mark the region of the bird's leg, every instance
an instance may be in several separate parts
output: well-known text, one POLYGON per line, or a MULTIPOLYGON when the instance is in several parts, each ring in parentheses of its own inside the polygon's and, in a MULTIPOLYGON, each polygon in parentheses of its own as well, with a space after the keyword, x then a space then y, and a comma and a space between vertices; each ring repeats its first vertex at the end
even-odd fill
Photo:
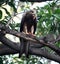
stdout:
POLYGON ((27 34, 28 34, 27 26, 28 25, 24 24, 24 28, 23 32, 27 34))
POLYGON ((34 30, 34 26, 32 26, 31 29, 31 34, 33 34, 34 30))
POLYGON ((31 35, 35 36, 34 31, 34 26, 31 27, 31 32, 28 34, 32 34, 31 35))

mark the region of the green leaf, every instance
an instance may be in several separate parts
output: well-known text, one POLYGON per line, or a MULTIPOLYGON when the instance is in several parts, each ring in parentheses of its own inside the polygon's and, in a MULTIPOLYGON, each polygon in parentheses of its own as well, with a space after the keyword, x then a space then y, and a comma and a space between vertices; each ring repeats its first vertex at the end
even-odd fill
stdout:
POLYGON ((15 27, 20 27, 20 24, 18 22, 15 27))
POLYGON ((5 11, 8 16, 12 16, 10 14, 10 12, 8 12, 8 10, 6 8, 2 7, 5 11))
POLYGON ((60 9, 56 9, 55 12, 55 14, 60 14, 60 9))
POLYGON ((54 17, 60 20, 60 15, 56 14, 53 14, 54 17))
POLYGON ((2 19, 2 11, 0 9, 0 19, 2 19))
POLYGON ((13 7, 14 12, 17 12, 17 8, 16 10, 15 6, 13 2, 9 2, 8 5, 12 7, 13 7))
POLYGON ((2 5, 5 1, 4 0, 0 0, 0 5, 2 5))

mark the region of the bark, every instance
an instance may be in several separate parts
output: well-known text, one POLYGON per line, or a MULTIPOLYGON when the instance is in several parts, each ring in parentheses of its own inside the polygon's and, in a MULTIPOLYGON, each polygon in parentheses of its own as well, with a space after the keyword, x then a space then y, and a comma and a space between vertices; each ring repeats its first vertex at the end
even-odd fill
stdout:
POLYGON ((19 52, 17 51, 12 49, 7 46, 3 45, 5 44, 0 44, 0 56, 5 55, 15 54, 19 52))
POLYGON ((52 53, 48 53, 47 51, 35 48, 31 48, 29 53, 32 55, 35 55, 44 57, 48 59, 53 60, 60 63, 60 56, 56 55, 52 53))
MULTIPOLYGON (((39 48, 33 48, 29 47, 29 54, 32 55, 42 56, 46 58, 60 63, 60 56, 56 55, 52 53, 49 53, 43 49, 43 50, 39 48)), ((7 55, 19 53, 19 51, 16 51, 10 48, 9 47, 2 44, 0 46, 0 56, 5 55, 7 55)), ((18 42, 17 45, 19 45, 18 42)), ((20 50, 19 47, 18 50, 20 50)))
MULTIPOLYGON (((57 40, 53 41, 50 43, 51 42, 45 41, 47 40, 45 36, 43 38, 39 38, 35 36, 30 35, 18 32, 10 29, 7 29, 3 32, 11 34, 20 38, 20 37, 33 42, 34 43, 40 44, 46 46, 50 48, 54 51, 59 55, 60 55, 60 48, 56 46, 53 44, 52 43, 53 42, 55 42, 57 40)), ((2 41, 2 39, 4 38, 0 37, 2 41)), ((58 42, 60 40, 58 39, 57 39, 58 42)), ((5 41, 5 43, 6 43, 6 42, 5 41)), ((8 43, 7 42, 7 44, 8 44, 8 43)), ((10 46, 11 46, 11 45, 10 44, 10 46)))
POLYGON ((60 55, 59 57, 60 53, 60 48, 56 46, 53 44, 51 43, 54 42, 54 43, 60 40, 60 37, 56 40, 50 42, 48 41, 47 40, 45 36, 43 38, 39 38, 35 36, 29 35, 15 31, 5 27, 3 28, 0 27, 1 31, 0 32, 0 41, 4 44, 0 44, 0 55, 4 55, 15 54, 20 52, 20 43, 13 42, 5 37, 5 34, 8 34, 6 33, 11 34, 15 36, 20 38, 20 37, 25 39, 29 42, 27 43, 28 42, 24 43, 26 42, 23 43, 27 45, 24 47, 23 46, 22 52, 24 50, 23 54, 24 53, 29 55, 33 55, 42 56, 48 59, 53 60, 60 63, 60 55), (52 53, 48 53, 50 52, 43 50, 45 49, 42 50, 41 48, 45 46, 47 46, 48 47, 57 53, 56 55, 52 53), (58 55, 57 56, 57 54, 58 54, 58 55))

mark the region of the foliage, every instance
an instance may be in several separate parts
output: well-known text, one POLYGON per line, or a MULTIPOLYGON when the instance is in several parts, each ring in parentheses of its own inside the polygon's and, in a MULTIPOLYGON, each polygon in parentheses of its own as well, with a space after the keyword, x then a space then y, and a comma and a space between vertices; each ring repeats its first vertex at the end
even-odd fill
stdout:
MULTIPOLYGON (((53 34, 58 35, 60 34, 60 5, 59 5, 59 1, 55 1, 51 3, 49 3, 43 7, 37 7, 38 24, 37 24, 37 30, 36 33, 38 36, 45 35, 50 33, 53 33, 53 34)), ((0 23, 2 23, 2 24, 7 25, 10 20, 10 24, 8 25, 11 29, 14 29, 18 31, 19 26, 21 25, 19 23, 15 23, 17 20, 14 21, 12 18, 17 15, 16 14, 18 14, 18 10, 17 9, 18 7, 16 6, 16 4, 15 4, 15 0, 4 0, 2 1, 2 0, 0 0, 0 23), (6 7, 8 5, 10 7, 10 10, 7 9, 6 7), (4 14, 6 14, 4 15, 4 14), (12 20, 11 19, 12 19, 12 20)), ((9 64, 14 64, 14 63, 23 64, 26 62, 26 64, 34 64, 37 63, 37 64, 42 64, 42 62, 38 59, 38 57, 35 56, 30 56, 29 59, 26 59, 24 55, 20 59, 17 58, 17 56, 13 56, 13 55, 11 55, 7 57, 7 56, 0 57, 0 61, 2 61, 0 62, 2 64, 2 62, 4 62, 5 61, 5 64, 8 64, 9 63, 9 64), (8 62, 9 60, 8 59, 11 58, 11 60, 10 63, 8 62), (7 60, 6 62, 5 60, 7 60)), ((19 11, 23 11, 24 10, 24 11, 30 8, 28 5, 29 3, 26 3, 27 5, 24 6, 23 4, 22 6, 21 5, 19 11)), ((55 45, 60 46, 59 42, 55 45)), ((42 59, 40 58, 40 59, 42 59)), ((19 2, 19 1, 18 1, 19 2)))
MULTIPOLYGON (((55 37, 60 34, 60 6, 59 1, 55 1, 51 3, 47 3, 49 4, 41 8, 38 7, 37 10, 38 8, 38 14, 37 12, 38 16, 38 21, 37 34, 38 36, 45 35, 52 33, 56 36, 55 37)), ((56 44, 59 48, 60 46, 60 42, 57 42, 56 44)))
POLYGON ((37 30, 38 32, 38 36, 40 34, 41 35, 45 35, 49 33, 52 33, 58 35, 56 34, 60 34, 60 28, 59 30, 60 26, 60 8, 59 4, 56 3, 58 2, 53 1, 55 2, 50 3, 52 4, 48 3, 49 4, 41 8, 38 7, 38 15, 39 19, 38 22, 38 26, 37 30))

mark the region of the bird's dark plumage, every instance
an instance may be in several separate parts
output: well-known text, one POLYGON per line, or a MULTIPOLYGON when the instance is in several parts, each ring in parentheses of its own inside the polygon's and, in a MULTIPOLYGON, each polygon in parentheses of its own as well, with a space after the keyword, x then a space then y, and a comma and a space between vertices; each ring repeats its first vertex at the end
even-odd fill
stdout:
MULTIPOLYGON (((36 16, 33 10, 28 11, 23 16, 21 21, 21 24, 20 24, 20 32, 23 32, 27 34, 33 34, 34 35, 36 30, 36 27, 37 27, 37 19, 36 19, 36 16)), ((25 39, 22 38, 20 38, 20 41, 21 43, 20 43, 20 53, 19 56, 21 56, 22 55, 22 53, 25 53, 26 55, 29 56, 26 54, 24 49, 25 49, 27 44, 26 43, 29 43, 25 39), (25 47, 25 48, 24 48, 25 47)))
POLYGON ((20 32, 24 32, 25 24, 27 28, 27 31, 28 33, 31 32, 31 27, 33 26, 34 27, 33 30, 34 28, 33 34, 35 34, 37 24, 36 15, 35 15, 33 10, 29 10, 31 11, 26 12, 22 18, 20 28, 20 32))

